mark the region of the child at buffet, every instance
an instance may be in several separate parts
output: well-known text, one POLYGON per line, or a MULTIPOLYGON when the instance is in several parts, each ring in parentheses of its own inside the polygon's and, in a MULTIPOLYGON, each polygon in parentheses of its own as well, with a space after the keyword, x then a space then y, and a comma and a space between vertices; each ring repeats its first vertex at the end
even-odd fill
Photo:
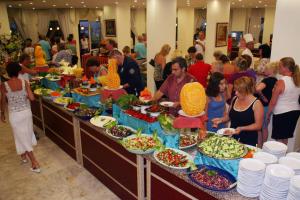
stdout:
POLYGON ((266 65, 263 71, 263 73, 265 77, 256 87, 256 91, 264 107, 264 119, 262 131, 262 134, 259 134, 258 141, 258 145, 260 146, 267 140, 268 136, 268 125, 266 117, 266 114, 268 110, 269 103, 271 99, 272 95, 272 91, 277 81, 276 75, 278 71, 278 64, 277 62, 273 62, 266 65))
POLYGON ((226 87, 226 82, 223 74, 219 72, 213 72, 208 82, 207 89, 206 87, 207 102, 206 107, 206 111, 208 118, 207 127, 207 131, 209 131, 216 132, 218 129, 225 128, 225 123, 215 124, 213 123, 212 119, 216 118, 220 118, 226 115, 226 104, 224 94, 226 87))

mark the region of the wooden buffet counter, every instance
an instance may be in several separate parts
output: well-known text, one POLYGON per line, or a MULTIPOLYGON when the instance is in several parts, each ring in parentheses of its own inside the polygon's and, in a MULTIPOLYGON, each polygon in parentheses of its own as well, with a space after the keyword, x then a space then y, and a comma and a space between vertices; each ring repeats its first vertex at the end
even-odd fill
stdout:
POLYGON ((236 189, 224 193, 220 192, 214 192, 200 187, 189 180, 184 171, 174 170, 164 167, 158 164, 151 155, 146 156, 142 156, 129 153, 118 141, 111 138, 105 134, 105 129, 98 128, 86 121, 79 119, 69 112, 48 100, 36 97, 36 99, 32 104, 33 120, 35 129, 42 132, 70 156, 97 178, 120 198, 128 200, 135 199, 151 199, 155 200, 168 199, 176 200, 193 199, 213 200, 214 199, 235 199, 242 200, 247 198, 243 197, 237 193, 236 189))

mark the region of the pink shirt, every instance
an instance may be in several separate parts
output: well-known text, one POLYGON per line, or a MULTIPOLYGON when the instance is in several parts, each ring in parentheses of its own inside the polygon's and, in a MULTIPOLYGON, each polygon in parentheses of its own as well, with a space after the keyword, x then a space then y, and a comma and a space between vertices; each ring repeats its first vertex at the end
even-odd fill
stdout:
POLYGON ((159 91, 160 91, 166 96, 167 96, 170 101, 175 102, 179 102, 180 98, 180 92, 182 88, 186 83, 193 82, 195 81, 195 78, 189 74, 186 74, 183 80, 178 83, 177 80, 176 76, 173 74, 172 74, 168 76, 168 77, 164 82, 160 88, 159 91))

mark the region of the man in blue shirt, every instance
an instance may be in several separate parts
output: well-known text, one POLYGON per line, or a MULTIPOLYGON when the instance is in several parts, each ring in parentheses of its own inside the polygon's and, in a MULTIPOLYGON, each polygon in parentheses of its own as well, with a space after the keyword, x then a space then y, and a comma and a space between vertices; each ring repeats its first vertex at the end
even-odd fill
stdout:
POLYGON ((116 50, 112 50, 109 55, 109 58, 113 58, 117 60, 118 68, 118 73, 120 77, 121 81, 121 84, 128 94, 133 94, 139 96, 141 90, 142 91, 144 87, 144 86, 140 72, 139 66, 138 65, 134 60, 129 57, 122 55, 121 51, 116 50))
POLYGON ((143 36, 138 36, 138 41, 135 46, 134 50, 137 55, 136 58, 138 60, 146 59, 146 49, 145 45, 143 41, 143 36))
POLYGON ((41 46, 44 52, 46 57, 46 61, 50 61, 51 59, 51 54, 50 56, 51 48, 51 47, 48 41, 47 41, 45 36, 43 35, 39 35, 39 42, 38 42, 41 46))

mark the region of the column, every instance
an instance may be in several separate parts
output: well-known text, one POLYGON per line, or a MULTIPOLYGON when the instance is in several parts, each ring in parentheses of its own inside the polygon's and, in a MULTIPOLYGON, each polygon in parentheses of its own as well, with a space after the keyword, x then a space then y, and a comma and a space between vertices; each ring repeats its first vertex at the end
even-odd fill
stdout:
POLYGON ((135 30, 137 34, 136 36, 140 35, 144 33, 146 33, 146 9, 144 8, 138 8, 140 9, 135 9, 134 13, 135 15, 134 22, 135 20, 135 30))
MULTIPOLYGON (((176 14, 177 0, 147 0, 147 17, 146 15, 147 21, 147 60, 150 61, 150 59, 154 58, 155 54, 158 53, 162 45, 167 44, 171 45, 171 52, 175 50, 176 30, 176 14)), ((153 93, 155 90, 155 86, 153 78, 153 74, 154 70, 152 66, 148 64, 147 69, 147 86, 153 93)))
MULTIPOLYGON (((207 7, 207 17, 206 38, 206 43, 205 60, 207 63, 211 63, 214 59, 213 55, 214 51, 219 50, 220 50, 225 54, 227 54, 227 42, 225 46, 219 47, 215 47, 216 37, 216 24, 219 23, 227 23, 229 22, 230 10, 230 1, 226 0, 208 0, 207 7)), ((227 39, 227 34, 226 37, 227 39)))
MULTIPOLYGON (((299 22, 300 14, 299 10, 300 10, 300 0, 277 0, 275 15, 273 36, 271 61, 277 61, 286 56, 294 58, 297 64, 300 64, 300 55, 299 51, 300 41, 299 37, 300 29, 299 22)), ((298 120, 298 123, 294 133, 294 138, 289 139, 288 146, 290 151, 299 150, 300 146, 300 120, 298 120)))
POLYGON ((178 14, 177 12, 178 22, 178 40, 177 42, 178 46, 178 50, 179 50, 184 54, 186 54, 189 47, 193 45, 194 25, 194 8, 187 7, 189 8, 178 8, 178 14))
POLYGON ((270 37, 270 36, 273 32, 274 23, 275 13, 275 8, 266 8, 265 11, 264 23, 263 40, 263 44, 265 43, 269 43, 270 37))
POLYGON ((232 11, 231 18, 231 31, 240 31, 245 32, 246 28, 247 14, 247 9, 243 8, 235 8, 230 11, 232 11))
POLYGON ((116 7, 116 26, 117 36, 118 48, 119 50, 123 49, 124 46, 132 46, 131 33, 131 17, 130 4, 129 4, 126 2, 119 2, 117 6, 116 7))
POLYGON ((8 17, 7 10, 7 6, 5 2, 0 2, 0 14, 1 12, 0 17, 0 35, 3 34, 10 34, 9 18, 8 17))

